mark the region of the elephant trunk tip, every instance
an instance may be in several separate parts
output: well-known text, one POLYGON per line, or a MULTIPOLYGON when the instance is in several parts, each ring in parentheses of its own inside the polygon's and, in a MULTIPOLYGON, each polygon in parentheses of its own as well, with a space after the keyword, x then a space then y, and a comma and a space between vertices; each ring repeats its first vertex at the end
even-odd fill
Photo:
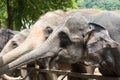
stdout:
POLYGON ((0 75, 2 75, 6 73, 9 69, 9 66, 5 65, 7 66, 4 66, 0 67, 0 75))

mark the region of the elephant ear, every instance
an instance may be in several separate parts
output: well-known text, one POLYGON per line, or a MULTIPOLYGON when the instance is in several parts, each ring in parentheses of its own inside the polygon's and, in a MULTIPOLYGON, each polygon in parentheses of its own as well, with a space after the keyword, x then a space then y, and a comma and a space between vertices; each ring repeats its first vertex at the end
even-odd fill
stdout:
POLYGON ((47 26, 44 31, 46 39, 48 38, 53 31, 53 29, 49 26, 47 26))
POLYGON ((90 25, 95 28, 91 31, 87 32, 86 36, 85 34, 85 39, 84 39, 86 43, 86 47, 88 51, 88 54, 97 52, 98 51, 104 48, 108 48, 106 47, 112 48, 116 48, 118 45, 118 43, 111 39, 111 38, 107 30, 103 27, 97 24, 94 23, 90 24, 90 25))

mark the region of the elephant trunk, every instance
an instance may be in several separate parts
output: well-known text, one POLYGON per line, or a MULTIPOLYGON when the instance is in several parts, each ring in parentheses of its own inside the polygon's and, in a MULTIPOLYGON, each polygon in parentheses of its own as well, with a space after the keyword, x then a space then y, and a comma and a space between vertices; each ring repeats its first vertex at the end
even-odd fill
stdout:
POLYGON ((12 61, 20 56, 24 53, 31 50, 32 48, 31 43, 28 44, 27 40, 25 43, 20 45, 20 46, 9 52, 2 56, 0 56, 0 66, 2 66, 12 61))
MULTIPOLYGON (((8 60, 7 61, 11 62, 7 64, 1 67, 0 68, 0 74, 2 74, 8 71, 8 70, 15 69, 15 68, 23 65, 28 63, 32 61, 38 60, 44 58, 50 57, 54 57, 54 56, 58 55, 58 53, 60 49, 60 42, 59 35, 58 34, 62 31, 66 33, 68 31, 66 29, 60 28, 58 31, 58 28, 56 32, 56 29, 49 37, 46 41, 38 46, 30 52, 18 57, 19 53, 18 55, 16 54, 18 58, 14 57, 14 60, 16 58, 16 60, 13 61, 11 60, 13 62, 8 61, 11 59, 8 60)), ((9 59, 9 55, 4 56, 7 58, 8 57, 9 59)), ((3 56, 4 60, 5 61, 5 59, 3 56)), ((5 62, 3 63, 5 64, 5 62)))
POLYGON ((0 68, 0 75, 3 74, 9 70, 15 69, 15 68, 23 65, 36 60, 42 58, 54 56, 54 53, 48 54, 50 53, 46 53, 49 52, 50 48, 51 50, 50 43, 46 42, 42 44, 36 48, 32 51, 24 55, 19 57, 19 58, 15 60, 10 63, 8 63, 8 64, 1 67, 0 68))

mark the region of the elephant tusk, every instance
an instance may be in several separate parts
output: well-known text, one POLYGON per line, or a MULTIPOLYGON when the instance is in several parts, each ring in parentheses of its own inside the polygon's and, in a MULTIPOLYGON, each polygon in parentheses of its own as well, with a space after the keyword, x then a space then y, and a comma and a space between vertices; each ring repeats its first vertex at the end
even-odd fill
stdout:
POLYGON ((5 74, 4 73, 1 77, 6 80, 22 80, 22 77, 21 76, 17 77, 12 77, 5 74))

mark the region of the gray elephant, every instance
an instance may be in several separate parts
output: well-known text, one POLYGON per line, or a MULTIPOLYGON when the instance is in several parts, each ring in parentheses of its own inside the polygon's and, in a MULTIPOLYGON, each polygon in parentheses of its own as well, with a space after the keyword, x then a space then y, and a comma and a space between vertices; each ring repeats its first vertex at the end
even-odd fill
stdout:
POLYGON ((103 74, 101 75, 108 76, 120 76, 120 72, 119 68, 120 66, 119 59, 120 61, 119 56, 120 58, 119 45, 120 47, 119 43, 118 43, 112 39, 111 38, 107 30, 104 28, 100 26, 99 27, 95 27, 94 30, 87 34, 87 35, 89 39, 85 38, 87 39, 86 44, 87 48, 86 46, 86 51, 88 51, 87 59, 89 60, 86 60, 91 62, 91 65, 96 66, 98 66, 100 71, 103 74))
MULTIPOLYGON (((2 57, 10 54, 13 56, 9 56, 9 60, 8 57, 6 60, 5 58, 5 63, 7 63, 6 61, 10 62, 10 61, 15 59, 17 57, 25 53, 30 51, 40 44, 48 38, 48 37, 60 22, 63 17, 65 14, 62 10, 56 10, 52 12, 48 12, 44 15, 40 17, 38 21, 34 24, 31 30, 29 35, 25 41, 19 46, 13 50, 2 56, 2 57), (14 56, 12 55, 13 53, 14 55, 14 56)), ((31 65, 31 62, 28 66, 32 67, 30 66, 34 67, 34 64, 31 65)), ((31 74, 34 76, 36 73, 33 75, 33 73, 31 74)), ((32 79, 33 80, 36 78, 32 79)), ((48 79, 50 79, 49 77, 48 79)), ((2 67, 2 64, 1 65, 2 67)))
MULTIPOLYGON (((30 31, 30 29, 24 29, 22 30, 18 33, 14 35, 13 38, 12 38, 6 44, 2 50, 0 54, 0 56, 2 56, 8 52, 19 46, 22 42, 24 42, 24 41, 27 37, 30 31)), ((10 78, 11 79, 11 77, 10 76, 13 76, 12 79, 16 79, 17 78, 18 79, 19 77, 16 76, 19 76, 22 75, 23 76, 20 72, 20 70, 17 69, 9 72, 9 73, 7 73, 8 75, 5 74, 2 77, 5 79, 9 79, 10 78), (9 75, 9 77, 8 76, 9 75), (6 77, 7 76, 7 77, 6 77), (14 78, 13 77, 14 77, 14 78), (16 77, 16 78, 15 77, 16 77)), ((23 72, 23 70, 22 71, 23 72)), ((25 70, 24 71, 25 72, 25 70)))
POLYGON ((117 14, 111 11, 106 11, 104 12, 103 12, 97 15, 94 19, 92 23, 92 24, 96 24, 98 26, 99 24, 99 27, 94 27, 92 31, 88 32, 90 35, 89 34, 90 39, 86 39, 88 40, 86 45, 87 47, 88 52, 88 56, 87 56, 90 62, 95 65, 96 64, 97 64, 101 73, 106 76, 120 76, 120 68, 119 70, 120 64, 120 36, 119 37, 120 31, 120 16, 117 14), (106 33, 106 34, 104 33, 105 31, 106 33))
MULTIPOLYGON (((87 20, 84 17, 77 13, 72 13, 74 14, 69 15, 64 19, 62 24, 59 26, 63 26, 58 29, 54 30, 52 34, 50 36, 45 42, 41 44, 32 51, 31 52, 26 54, 22 56, 21 56, 12 62, 0 68, 1 74, 5 72, 6 70, 15 68, 16 67, 30 62, 36 60, 43 58, 49 57, 53 57, 52 58, 50 62, 50 63, 56 61, 58 63, 63 63, 72 64, 78 62, 83 62, 86 57, 89 58, 90 54, 96 52, 93 50, 96 50, 98 55, 100 52, 104 52, 106 48, 114 49, 118 45, 117 40, 115 43, 114 39, 111 39, 110 34, 109 36, 108 32, 111 34, 110 32, 106 30, 107 28, 102 27, 96 24, 88 24, 87 20), (94 43, 94 35, 97 39, 98 37, 98 43, 100 42, 98 45, 99 46, 98 48, 94 46, 89 45, 88 43, 91 43, 92 40, 94 43), (84 37, 86 33, 94 33, 93 38, 92 36, 87 38, 87 42, 84 42, 83 38, 86 38, 84 37), (88 51, 88 53, 85 53, 85 47, 87 47, 88 51), (102 46, 104 46, 105 47, 100 48, 102 47, 99 45, 101 44, 101 39, 102 41, 102 46), (53 52, 50 54, 46 53, 48 52, 53 52), (87 46, 83 46, 86 45, 83 43, 87 43, 87 46), (103 48, 103 51, 98 51, 103 48), (94 48, 92 51, 91 47, 94 48), (89 30, 86 29, 89 28, 89 30)), ((97 55, 95 55, 93 59, 94 63, 95 62, 100 61, 98 60, 96 61, 96 58, 95 58, 97 55)), ((101 56, 96 57, 101 60, 101 56)), ((114 58, 110 58, 111 60, 111 62, 114 58)), ((109 57, 107 62, 109 63, 109 57)), ((104 70, 101 70, 101 72, 103 71, 104 73, 104 70)), ((117 15, 118 19, 120 18, 117 15)), ((115 34, 116 36, 119 34, 115 34)), ((103 75, 107 75, 105 74, 103 73, 103 75)), ((110 20, 111 19, 107 20, 110 21, 110 20)), ((115 24, 114 27, 116 27, 115 24)), ((97 41, 96 38, 95 41, 97 41)), ((103 67, 102 67, 103 69, 105 68, 103 67)), ((115 76, 117 75, 115 74, 114 74, 115 76)), ((119 68, 119 63, 118 66, 119 68)), ((111 57, 111 55, 109 56, 111 57)), ((105 59, 107 59, 106 57, 105 59)), ((118 54, 119 56, 119 53, 118 54)), ((119 76, 119 73, 118 74, 119 76)))
POLYGON ((0 56, 2 56, 6 53, 17 47, 23 42, 24 42, 24 41, 27 37, 29 35, 30 29, 25 29, 23 30, 22 30, 17 34, 13 36, 14 37, 10 39, 7 43, 2 50, 0 54, 0 56))
POLYGON ((83 63, 84 57, 87 54, 84 54, 83 40, 84 36, 85 30, 86 29, 90 26, 88 23, 87 19, 83 16, 82 16, 80 12, 75 12, 77 13, 73 13, 65 17, 61 23, 58 27, 57 29, 53 30, 52 34, 51 34, 45 42, 41 44, 33 50, 31 52, 27 53, 22 56, 17 56, 20 57, 10 63, 0 68, 1 73, 3 73, 6 71, 4 70, 12 69, 19 66, 30 62, 33 61, 45 58, 51 58, 49 63, 47 64, 50 64, 50 68, 53 68, 55 63, 59 63, 59 65, 67 64, 66 67, 67 68, 71 67, 71 64, 78 63, 83 63))
POLYGON ((14 35, 18 33, 18 31, 13 31, 9 29, 1 28, 0 31, 0 52, 2 50, 5 45, 14 35))
POLYGON ((56 11, 46 13, 45 15, 41 16, 37 22, 35 23, 31 29, 30 33, 24 42, 19 46, 6 54, 2 56, 1 56, 3 61, 1 63, 0 61, 0 66, 4 65, 5 64, 10 62, 19 56, 25 53, 26 52, 28 52, 32 50, 44 41, 46 40, 46 39, 52 31, 52 30, 56 28, 55 26, 57 26, 60 22, 63 17, 62 15, 59 15, 59 13, 64 14, 64 12, 60 10, 56 10, 56 11), (7 57, 8 55, 9 57, 9 58, 7 57), (15 55, 10 55, 13 54, 15 55), (50 31, 47 31, 48 30, 50 31))
MULTIPOLYGON (((9 42, 10 39, 14 37, 14 35, 18 34, 20 32, 18 31, 14 31, 9 29, 1 28, 0 31, 0 51, 3 50, 4 46, 8 43, 6 42, 9 42)), ((1 54, 0 53, 0 55, 1 55, 1 54)))
POLYGON ((85 36, 84 39, 86 40, 85 45, 86 43, 87 42, 86 48, 85 53, 88 53, 86 57, 88 58, 86 59, 90 59, 86 62, 92 64, 92 66, 98 66, 101 73, 106 76, 120 76, 120 71, 119 66, 120 68, 120 62, 118 61, 120 61, 119 57, 120 59, 120 54, 119 49, 120 49, 119 45, 120 41, 120 35, 119 37, 120 31, 120 18, 119 14, 117 14, 113 11, 103 11, 95 15, 88 17, 85 15, 84 15, 90 22, 91 20, 91 24, 90 25, 94 25, 92 28, 91 26, 88 28, 90 28, 88 32, 89 36, 87 34, 87 40, 85 36), (89 52, 86 52, 87 51, 89 52))

